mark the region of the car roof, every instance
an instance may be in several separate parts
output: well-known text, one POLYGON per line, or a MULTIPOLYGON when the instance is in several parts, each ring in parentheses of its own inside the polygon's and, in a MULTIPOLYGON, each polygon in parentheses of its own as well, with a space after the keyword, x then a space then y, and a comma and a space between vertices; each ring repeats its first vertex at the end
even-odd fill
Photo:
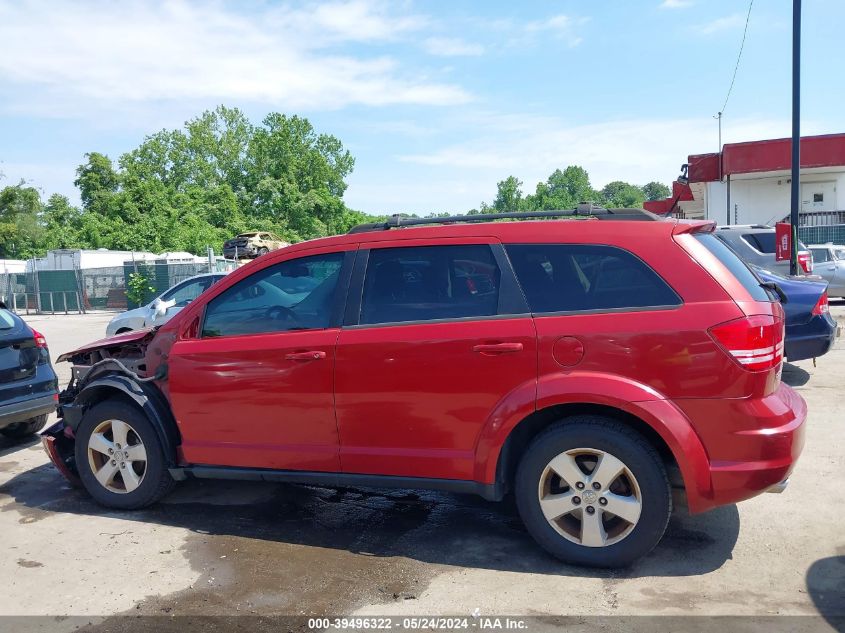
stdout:
POLYGON ((721 232, 724 231, 741 231, 745 233, 767 233, 775 231, 775 228, 764 225, 727 225, 725 226, 718 226, 717 230, 721 232))
POLYGON ((429 240, 436 241, 445 239, 474 237, 495 238, 511 243, 523 241, 548 241, 550 235, 560 238, 562 242, 581 240, 599 244, 611 234, 619 239, 637 240, 637 236, 658 233, 670 234, 677 231, 676 227, 687 226, 689 230, 714 225, 712 220, 680 220, 673 218, 661 218, 657 221, 618 220, 602 221, 589 217, 548 220, 524 220, 513 222, 485 222, 438 224, 430 224, 372 231, 355 232, 303 241, 271 253, 271 257, 283 257, 293 252, 323 247, 341 246, 353 244, 376 244, 380 242, 403 240, 429 240))

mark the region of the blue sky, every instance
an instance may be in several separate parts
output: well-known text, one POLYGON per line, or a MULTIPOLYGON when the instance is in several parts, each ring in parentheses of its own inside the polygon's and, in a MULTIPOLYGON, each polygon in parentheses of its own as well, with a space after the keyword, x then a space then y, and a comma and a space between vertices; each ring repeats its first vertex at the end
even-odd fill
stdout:
MULTIPOLYGON (((72 180, 85 151, 101 151, 115 159, 155 130, 180 126, 184 121, 220 103, 241 108, 256 122, 271 110, 306 115, 318 130, 334 134, 352 151, 357 161, 345 198, 350 207, 370 212, 462 211, 494 198, 496 182, 513 173, 524 181, 527 193, 556 168, 578 163, 588 169, 595 187, 620 178, 640 185, 651 180, 672 181, 688 154, 717 150, 715 114, 721 106, 734 68, 748 4, 743 0, 476 1, 344 0, 321 3, 257 2, 37 2, 0 0, 0 168, 6 185, 24 178, 47 193, 59 192, 79 201, 72 180)), ((754 5, 742 62, 723 123, 724 143, 790 134, 791 1, 757 0, 754 5)), ((802 131, 807 134, 845 132, 842 37, 845 3, 838 0, 804 0, 802 131)))

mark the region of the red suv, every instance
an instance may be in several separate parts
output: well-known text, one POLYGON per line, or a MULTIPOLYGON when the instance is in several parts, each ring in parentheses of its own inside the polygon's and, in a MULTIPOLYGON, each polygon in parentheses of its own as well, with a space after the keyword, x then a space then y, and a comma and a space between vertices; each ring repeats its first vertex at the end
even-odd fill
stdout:
POLYGON ((513 492, 527 529, 544 548, 564 561, 595 566, 622 566, 649 552, 661 540, 672 509, 671 486, 682 487, 693 514, 783 487, 802 448, 806 403, 781 381, 784 323, 781 305, 731 250, 713 235, 713 223, 660 220, 644 211, 591 209, 537 214, 545 221, 487 222, 525 214, 392 221, 355 228, 350 234, 304 242, 267 255, 228 275, 161 328, 113 336, 60 357, 74 362, 73 379, 61 398, 61 421, 45 433, 44 444, 57 466, 68 476, 77 476, 94 499, 110 507, 134 509, 156 502, 179 480, 191 477, 252 479, 326 485, 427 488, 474 493, 495 501, 513 492))

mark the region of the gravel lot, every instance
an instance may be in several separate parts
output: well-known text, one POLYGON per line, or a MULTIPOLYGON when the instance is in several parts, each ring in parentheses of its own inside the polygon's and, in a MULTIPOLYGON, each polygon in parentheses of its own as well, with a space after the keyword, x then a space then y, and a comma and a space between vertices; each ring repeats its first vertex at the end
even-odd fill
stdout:
MULTIPOLYGON (((626 571, 606 572, 567 567, 546 556, 523 530, 512 504, 432 492, 359 490, 231 482, 191 482, 181 485, 165 502, 144 511, 112 512, 96 506, 83 492, 70 488, 51 465, 36 441, 16 445, 0 439, 0 530, 5 540, 0 552, 0 615, 82 615, 97 626, 128 620, 108 617, 120 614, 257 614, 261 615, 454 614, 613 615, 824 615, 799 621, 804 630, 832 630, 845 614, 845 486, 840 484, 845 471, 845 345, 840 340, 826 357, 786 366, 783 377, 807 399, 810 413, 805 450, 785 494, 770 494, 692 518, 677 512, 664 539, 652 555, 626 571)), ((27 317, 28 322, 46 335, 53 356, 102 336, 110 314, 27 317)), ((73 630, 81 621, 51 618, 51 628, 73 630)), ((831 307, 840 322, 845 321, 845 303, 831 307)), ((62 384, 67 382, 69 367, 65 362, 57 368, 62 384)))

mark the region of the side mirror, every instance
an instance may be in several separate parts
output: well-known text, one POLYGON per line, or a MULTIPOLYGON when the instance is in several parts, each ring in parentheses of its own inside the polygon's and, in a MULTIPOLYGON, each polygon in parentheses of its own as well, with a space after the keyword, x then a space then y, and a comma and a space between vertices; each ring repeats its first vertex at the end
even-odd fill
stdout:
POLYGON ((158 319, 166 314, 167 309, 173 306, 175 302, 171 301, 163 301, 160 299, 156 299, 153 303, 152 307, 154 314, 154 319, 158 319))

